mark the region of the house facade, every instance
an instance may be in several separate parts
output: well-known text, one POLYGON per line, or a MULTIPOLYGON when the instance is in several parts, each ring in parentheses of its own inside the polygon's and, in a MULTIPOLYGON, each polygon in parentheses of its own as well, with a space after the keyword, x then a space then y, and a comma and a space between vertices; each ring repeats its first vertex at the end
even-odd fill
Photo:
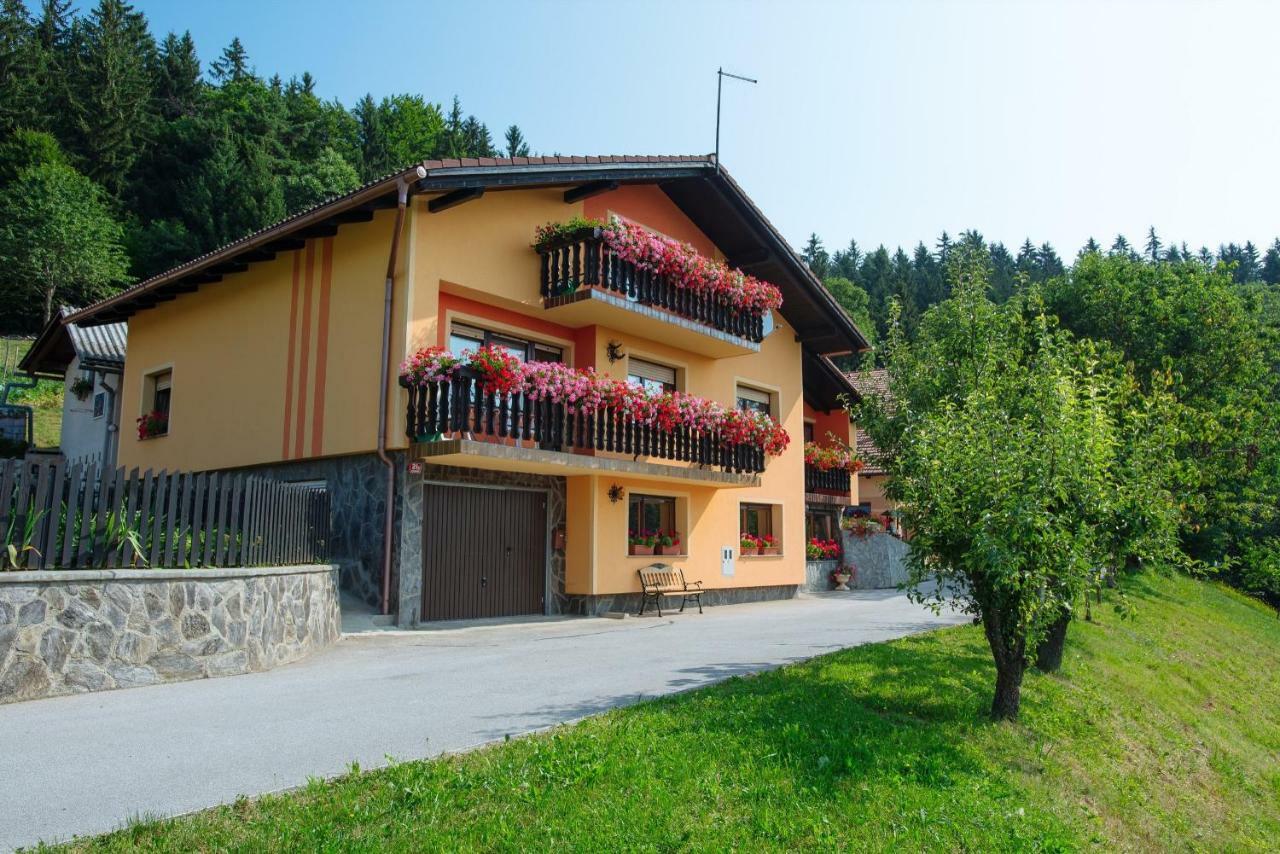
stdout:
POLYGON ((856 482, 844 471, 806 472, 804 439, 848 445, 854 440, 841 396, 857 393, 826 357, 866 348, 866 340, 724 169, 707 157, 549 158, 426 161, 163 274, 71 317, 78 324, 128 323, 129 347, 119 398, 124 419, 144 419, 138 433, 121 436, 119 462, 139 469, 245 470, 327 485, 333 509, 331 553, 343 563, 343 589, 411 625, 442 619, 629 610, 639 606, 638 568, 661 560, 704 584, 708 603, 789 597, 804 580, 804 543, 817 521, 858 500, 856 482), (775 290, 781 307, 758 311, 704 296, 672 273, 649 269, 610 240, 619 226, 693 257, 706 278, 775 290), (594 406, 493 383, 467 360, 481 352, 499 355, 529 376, 550 376, 608 392, 594 406), (400 375, 404 362, 461 359, 445 376, 400 375), (699 409, 699 427, 665 422, 654 401, 699 409), (738 428, 776 424, 791 440, 761 446, 738 428), (534 249, 540 226, 579 222, 534 249), (774 544, 750 555, 750 537, 774 544))
POLYGON ((64 391, 59 450, 69 463, 94 461, 104 462, 107 467, 114 465, 118 446, 120 409, 119 390, 125 362, 128 330, 126 322, 83 326, 66 321, 78 309, 62 307, 41 332, 19 364, 19 369, 35 377, 58 380, 63 383, 64 391))

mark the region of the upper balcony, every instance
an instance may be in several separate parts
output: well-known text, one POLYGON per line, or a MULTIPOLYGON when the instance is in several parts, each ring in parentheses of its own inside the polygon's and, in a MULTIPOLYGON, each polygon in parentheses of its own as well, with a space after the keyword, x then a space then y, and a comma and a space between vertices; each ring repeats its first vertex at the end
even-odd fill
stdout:
POLYGON ((733 441, 722 435, 678 425, 666 429, 639 421, 623 407, 605 406, 587 413, 548 398, 532 399, 525 391, 501 392, 486 388, 477 372, 465 367, 444 379, 418 383, 400 379, 407 391, 406 432, 416 455, 434 464, 558 475, 610 474, 720 488, 757 486, 767 458, 760 445, 733 441))
POLYGON ((679 284, 674 277, 651 270, 623 258, 609 244, 602 228, 581 231, 540 246, 540 292, 546 309, 555 311, 557 321, 575 326, 595 324, 623 328, 637 335, 664 342, 692 352, 718 358, 759 352, 760 344, 772 322, 769 312, 735 305, 708 292, 679 284))

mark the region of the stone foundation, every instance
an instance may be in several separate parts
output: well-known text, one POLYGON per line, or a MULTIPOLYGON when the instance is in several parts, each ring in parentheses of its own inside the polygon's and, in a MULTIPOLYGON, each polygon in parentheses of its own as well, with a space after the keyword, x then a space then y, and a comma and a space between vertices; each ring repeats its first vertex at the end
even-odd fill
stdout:
POLYGON ((261 568, 49 571, 0 573, 0 703, 85 692, 260 671, 293 662, 340 639, 336 565, 261 568))
POLYGON ((809 592, 819 592, 833 590, 835 585, 831 580, 831 575, 841 564, 841 560, 806 561, 806 578, 804 589, 809 592))
POLYGON ((895 588, 908 582, 906 560, 908 545, 893 534, 878 533, 860 537, 845 530, 843 537, 844 560, 856 567, 857 571, 849 586, 853 589, 876 589, 895 588))
MULTIPOLYGON (((772 585, 751 587, 710 589, 703 591, 702 601, 703 607, 791 599, 796 597, 799 585, 772 585)), ((641 605, 642 593, 630 593, 607 595, 567 595, 567 607, 561 613, 585 616, 600 616, 610 612, 638 613, 641 605)), ((681 601, 679 597, 664 597, 662 610, 678 610, 681 601)), ((696 604, 691 601, 685 610, 696 610, 696 604)), ((646 613, 653 610, 651 603, 646 613)))

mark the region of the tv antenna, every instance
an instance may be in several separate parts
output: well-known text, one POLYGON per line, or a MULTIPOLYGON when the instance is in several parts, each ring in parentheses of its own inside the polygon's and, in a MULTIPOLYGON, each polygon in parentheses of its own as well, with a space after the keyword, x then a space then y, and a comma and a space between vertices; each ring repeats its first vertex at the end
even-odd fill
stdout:
POLYGON ((727 77, 752 84, 758 84, 757 79, 747 77, 723 71, 721 66, 717 71, 717 85, 716 124, 715 147, 716 173, 720 171, 719 143, 720 139, 721 91, 722 92, 723 78, 727 77))

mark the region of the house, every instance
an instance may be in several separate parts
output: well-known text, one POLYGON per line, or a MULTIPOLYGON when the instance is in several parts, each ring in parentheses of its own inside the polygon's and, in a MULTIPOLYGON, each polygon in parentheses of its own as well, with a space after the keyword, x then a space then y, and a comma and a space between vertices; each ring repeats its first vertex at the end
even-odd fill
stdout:
POLYGON ((119 439, 119 386, 125 363, 128 329, 125 322, 82 325, 66 320, 79 309, 63 306, 50 320, 19 363, 19 369, 35 377, 59 380, 65 385, 59 449, 68 462, 95 460, 104 461, 106 466, 114 465, 119 439))
POLYGON ((333 508, 331 553, 342 560, 342 587, 407 626, 444 619, 636 609, 640 601, 637 569, 659 559, 705 585, 707 604, 788 597, 804 582, 806 519, 858 500, 850 477, 807 478, 802 435, 853 441, 841 397, 857 393, 827 357, 866 349, 864 336, 714 157, 502 157, 427 162, 373 182, 150 279, 71 316, 81 326, 128 323, 129 349, 121 390, 121 411, 142 426, 120 442, 119 463, 144 469, 241 470, 327 486, 333 508), (673 540, 653 557, 652 530, 673 540))
MULTIPOLYGON (((884 486, 887 475, 883 461, 883 453, 863 430, 856 429, 856 453, 865 465, 857 474, 858 504, 873 517, 881 517, 884 513, 893 511, 896 505, 885 497, 884 486)), ((850 372, 846 377, 862 397, 888 397, 888 375, 885 369, 871 369, 863 371, 850 372)))

